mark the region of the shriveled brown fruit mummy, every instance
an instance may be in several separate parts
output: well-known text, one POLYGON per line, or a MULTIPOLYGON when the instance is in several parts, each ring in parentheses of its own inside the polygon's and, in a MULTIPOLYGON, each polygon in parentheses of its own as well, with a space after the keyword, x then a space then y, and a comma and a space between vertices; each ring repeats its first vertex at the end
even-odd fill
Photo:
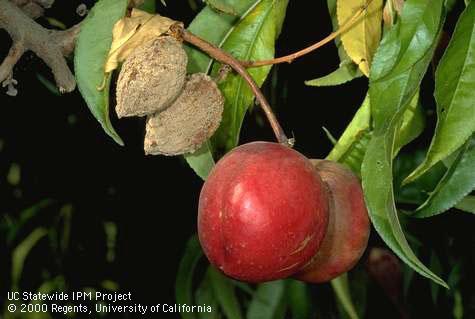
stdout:
POLYGON ((222 115, 224 103, 224 98, 214 81, 207 75, 198 73, 190 76, 187 80, 182 93, 170 107, 163 111, 147 117, 146 132, 144 148, 146 154, 178 155, 192 152, 198 149, 207 139, 213 135, 220 123, 222 115))
POLYGON ((117 99, 116 112, 119 118, 123 117, 138 116, 146 116, 164 110, 172 104, 182 91, 186 78, 187 56, 183 48, 181 43, 171 36, 164 36, 148 42, 134 50, 123 65, 117 83, 117 91, 116 95, 117 99))

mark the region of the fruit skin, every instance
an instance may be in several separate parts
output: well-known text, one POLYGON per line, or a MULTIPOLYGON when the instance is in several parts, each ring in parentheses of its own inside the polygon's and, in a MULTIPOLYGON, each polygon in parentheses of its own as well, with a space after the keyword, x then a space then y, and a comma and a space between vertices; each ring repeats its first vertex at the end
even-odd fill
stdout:
POLYGON ((401 309, 401 307, 403 300, 403 276, 402 267, 399 259, 390 251, 386 249, 377 247, 373 247, 369 252, 366 267, 369 274, 381 287, 392 302, 401 309))
POLYGON ((294 277, 301 280, 314 283, 327 282, 350 270, 359 261, 367 246, 370 230, 370 224, 360 181, 354 173, 341 164, 326 160, 311 160, 316 169, 317 173, 328 187, 329 197, 329 222, 327 232, 320 248, 310 263, 294 277))
POLYGON ((198 216, 198 234, 203 249, 210 262, 229 276, 242 281, 259 282, 274 280, 288 277, 308 263, 319 247, 326 232, 328 220, 328 202, 325 187, 308 159, 298 152, 280 144, 265 142, 253 142, 236 148, 221 159, 211 172, 201 191, 198 216))

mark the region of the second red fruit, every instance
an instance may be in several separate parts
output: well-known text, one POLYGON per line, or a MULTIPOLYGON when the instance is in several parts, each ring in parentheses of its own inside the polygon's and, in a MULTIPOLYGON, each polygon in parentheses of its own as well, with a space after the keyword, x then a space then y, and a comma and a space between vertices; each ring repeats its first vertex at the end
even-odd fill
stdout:
POLYGON ((312 160, 317 173, 328 187, 329 199, 329 222, 327 232, 320 248, 310 264, 305 267, 296 277, 307 282, 319 283, 329 281, 350 270, 358 262, 366 248, 370 231, 370 223, 364 199, 363 191, 358 177, 351 171, 339 163, 326 160, 312 160))

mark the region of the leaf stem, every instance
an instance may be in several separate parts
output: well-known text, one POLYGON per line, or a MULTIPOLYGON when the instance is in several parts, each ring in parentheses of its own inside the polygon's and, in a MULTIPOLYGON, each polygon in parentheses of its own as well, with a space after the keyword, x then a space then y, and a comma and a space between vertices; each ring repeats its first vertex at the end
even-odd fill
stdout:
POLYGON ((323 39, 316 43, 308 47, 288 55, 277 58, 267 60, 255 61, 241 61, 240 64, 247 68, 278 64, 285 63, 292 63, 296 59, 307 54, 312 52, 321 47, 327 44, 343 33, 346 32, 367 9, 369 5, 373 0, 368 0, 366 4, 359 9, 357 11, 351 18, 340 27, 337 31, 333 32, 323 39))
POLYGON ((240 75, 247 83, 255 96, 258 103, 264 112, 273 130, 277 140, 281 144, 292 146, 293 144, 293 140, 288 138, 278 121, 270 105, 257 84, 245 68, 239 61, 223 50, 184 29, 180 24, 173 25, 170 30, 173 35, 195 46, 216 60, 224 64, 228 65, 240 75))
POLYGON ((356 13, 336 31, 332 33, 320 41, 306 48, 286 56, 268 60, 256 61, 239 61, 223 50, 184 29, 182 25, 176 24, 171 27, 170 31, 174 36, 195 46, 216 60, 226 65, 228 65, 233 69, 247 82, 256 98, 258 103, 264 112, 273 130, 278 142, 285 145, 293 146, 293 139, 289 139, 286 135, 273 112, 271 107, 259 87, 247 71, 246 68, 254 67, 277 64, 286 62, 290 63, 294 60, 315 50, 330 42, 343 33, 348 30, 367 9, 370 4, 373 0, 368 0, 365 5, 358 9, 356 13))

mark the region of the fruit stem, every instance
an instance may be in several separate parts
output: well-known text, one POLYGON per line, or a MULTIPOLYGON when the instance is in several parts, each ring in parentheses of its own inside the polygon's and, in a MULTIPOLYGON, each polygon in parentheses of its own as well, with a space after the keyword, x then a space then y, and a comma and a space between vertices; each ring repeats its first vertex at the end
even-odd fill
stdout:
POLYGON ((257 84, 245 68, 239 61, 223 50, 184 29, 180 24, 175 24, 170 30, 172 34, 195 46, 216 60, 224 64, 228 65, 233 69, 247 82, 256 98, 258 103, 264 112, 273 130, 277 140, 279 143, 289 146, 293 146, 293 139, 288 138, 278 121, 270 105, 257 84))
POLYGON ((340 27, 337 31, 333 32, 323 39, 316 43, 308 47, 288 55, 277 58, 267 60, 255 61, 241 61, 240 64, 247 68, 285 63, 292 63, 296 59, 307 54, 312 52, 330 42, 340 35, 348 30, 367 9, 369 5, 373 0, 368 0, 366 4, 359 9, 353 16, 340 27))

